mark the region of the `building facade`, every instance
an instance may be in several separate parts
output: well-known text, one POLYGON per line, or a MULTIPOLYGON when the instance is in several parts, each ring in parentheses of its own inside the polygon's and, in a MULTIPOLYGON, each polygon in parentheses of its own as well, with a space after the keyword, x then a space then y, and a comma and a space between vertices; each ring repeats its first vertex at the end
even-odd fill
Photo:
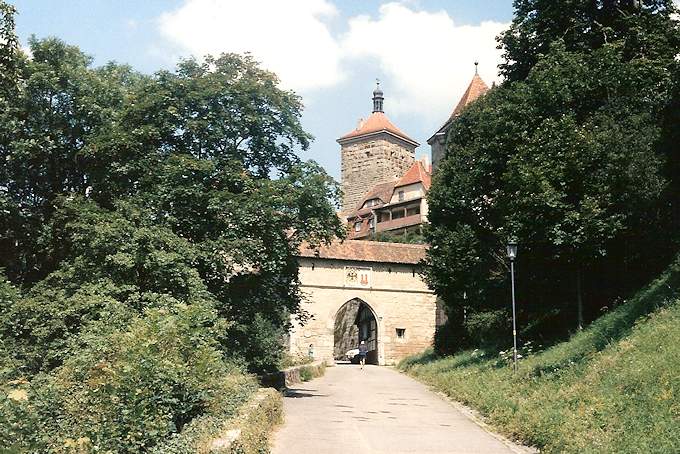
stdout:
POLYGON ((304 323, 292 318, 293 327, 289 333, 289 352, 295 356, 305 356, 312 349, 315 359, 331 361, 348 348, 356 348, 361 340, 366 341, 369 349, 369 362, 381 365, 394 364, 406 357, 420 352, 432 344, 436 326, 444 321, 444 315, 436 296, 427 286, 420 276, 420 262, 425 257, 426 246, 369 241, 348 240, 315 249, 301 248, 299 256, 299 273, 301 289, 305 296, 301 307, 310 317, 304 323))
POLYGON ((428 209, 426 194, 431 184, 431 170, 426 160, 414 161, 412 167, 398 179, 376 185, 363 196, 355 211, 347 215, 348 229, 348 238, 353 239, 367 239, 380 238, 379 234, 388 233, 394 235, 399 235, 413 231, 420 231, 422 226, 427 220, 428 209))
POLYGON ((336 141, 341 145, 341 186, 343 193, 341 212, 346 215, 354 212, 368 190, 379 184, 393 181, 403 175, 415 163, 415 149, 420 145, 396 127, 385 114, 383 109, 384 97, 379 85, 373 93, 373 113, 365 120, 361 119, 356 129, 344 135, 336 141))

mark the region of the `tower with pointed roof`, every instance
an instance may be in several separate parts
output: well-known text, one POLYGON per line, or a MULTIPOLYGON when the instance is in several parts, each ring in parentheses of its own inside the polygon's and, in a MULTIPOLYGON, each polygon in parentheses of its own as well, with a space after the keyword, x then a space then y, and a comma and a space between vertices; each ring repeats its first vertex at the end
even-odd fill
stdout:
POLYGON ((368 190, 381 183, 392 181, 401 176, 415 163, 415 148, 420 145, 408 136, 393 124, 384 113, 384 94, 378 82, 373 94, 373 110, 370 116, 365 120, 361 120, 355 129, 344 135, 337 140, 341 147, 341 185, 343 192, 342 206, 341 211, 346 214, 355 211, 368 190))
POLYGON ((443 125, 429 138, 427 142, 431 147, 432 164, 435 169, 443 157, 445 150, 445 146, 446 136, 453 124, 455 120, 460 114, 464 108, 484 94, 490 89, 478 74, 478 62, 475 62, 475 73, 467 89, 455 107, 452 113, 443 125))

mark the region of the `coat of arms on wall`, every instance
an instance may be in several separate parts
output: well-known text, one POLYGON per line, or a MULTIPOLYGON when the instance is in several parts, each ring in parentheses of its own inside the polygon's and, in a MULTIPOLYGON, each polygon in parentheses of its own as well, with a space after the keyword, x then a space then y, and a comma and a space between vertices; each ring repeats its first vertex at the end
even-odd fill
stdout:
POLYGON ((368 267, 345 267, 345 286, 348 287, 371 288, 372 268, 368 267))

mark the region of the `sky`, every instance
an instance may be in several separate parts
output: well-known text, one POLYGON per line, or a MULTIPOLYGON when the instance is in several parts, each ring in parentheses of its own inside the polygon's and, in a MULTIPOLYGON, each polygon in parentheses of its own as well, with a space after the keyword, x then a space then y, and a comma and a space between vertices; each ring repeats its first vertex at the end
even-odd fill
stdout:
POLYGON ((512 16, 512 0, 403 0, 397 1, 351 0, 8 0, 18 8, 17 31, 23 46, 31 35, 41 38, 55 36, 79 47, 94 58, 95 66, 112 60, 129 64, 141 72, 152 73, 160 69, 172 69, 180 58, 225 52, 250 52, 264 67, 277 73, 283 88, 294 90, 302 97, 305 107, 302 124, 315 138, 309 150, 300 152, 301 158, 318 161, 337 180, 340 175, 340 148, 335 139, 355 128, 359 120, 371 114, 372 92, 378 78, 385 95, 385 112, 395 125, 422 145, 416 151, 418 157, 431 154, 426 141, 448 117, 474 75, 474 62, 479 60, 479 74, 489 84, 498 80, 497 67, 502 55, 496 47, 495 37, 508 26, 512 16))

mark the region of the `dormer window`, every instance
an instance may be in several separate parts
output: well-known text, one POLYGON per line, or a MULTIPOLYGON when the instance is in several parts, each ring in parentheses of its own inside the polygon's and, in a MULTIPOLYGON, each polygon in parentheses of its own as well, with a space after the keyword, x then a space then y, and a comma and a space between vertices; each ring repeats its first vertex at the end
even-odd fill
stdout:
POLYGON ((363 208, 368 208, 374 206, 376 206, 380 204, 380 199, 376 198, 365 201, 363 208))

